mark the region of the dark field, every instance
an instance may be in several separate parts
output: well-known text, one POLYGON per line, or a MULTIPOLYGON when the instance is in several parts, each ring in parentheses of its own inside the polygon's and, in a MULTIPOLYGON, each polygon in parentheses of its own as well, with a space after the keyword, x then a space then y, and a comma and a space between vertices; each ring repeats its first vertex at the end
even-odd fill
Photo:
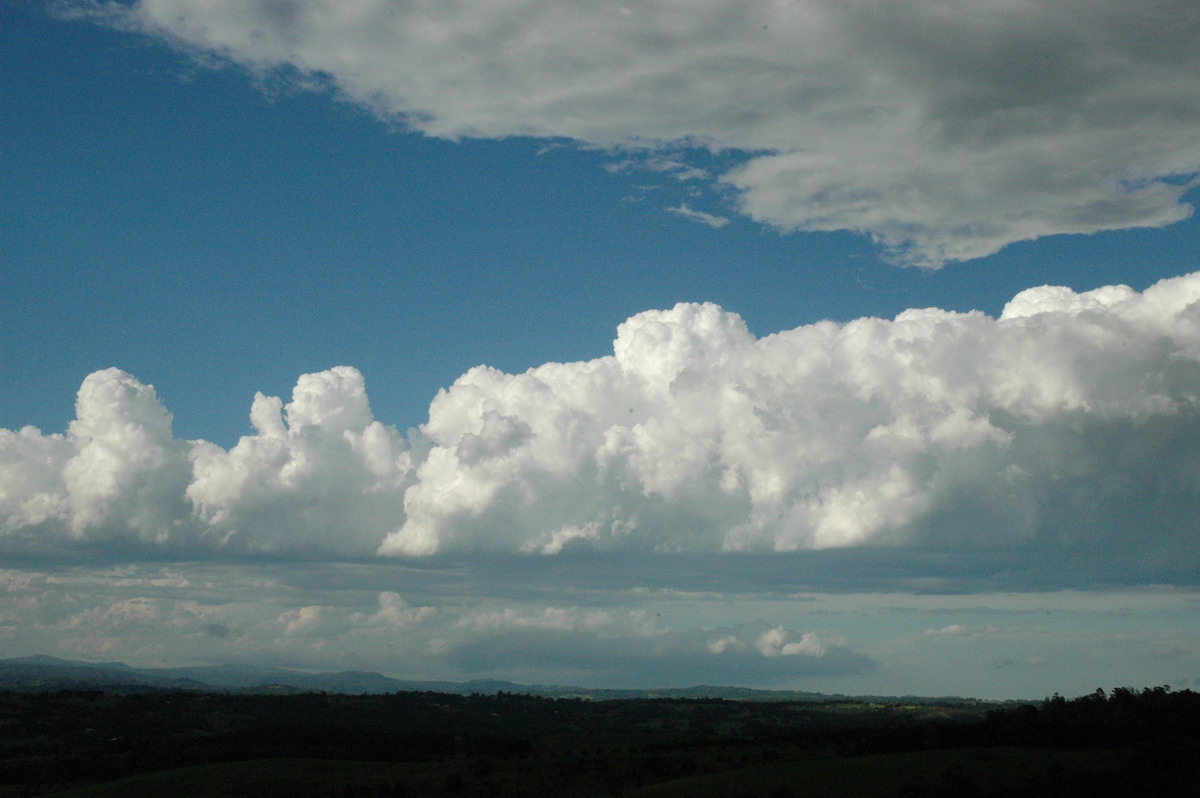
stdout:
POLYGON ((115 695, 92 691, 0 694, 0 796, 433 796, 822 796, 1171 796, 1191 794, 1200 774, 1200 694, 1156 688, 1139 691, 1121 689, 1068 700, 1056 697, 1035 705, 932 704, 651 699, 588 701, 501 693, 469 696, 415 692, 380 695, 157 693, 115 695))

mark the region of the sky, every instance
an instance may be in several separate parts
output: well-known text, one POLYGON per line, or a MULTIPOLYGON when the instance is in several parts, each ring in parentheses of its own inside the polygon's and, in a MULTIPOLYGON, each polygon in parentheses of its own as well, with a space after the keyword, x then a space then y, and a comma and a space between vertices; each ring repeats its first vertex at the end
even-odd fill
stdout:
POLYGON ((1200 687, 1200 222, 1200 9, 1191 1, 704 0, 390 2, 386 0, 0 0, 0 653, 170 666, 240 662, 319 670, 368 669, 398 677, 637 688, 721 684, 837 693, 1032 698, 1122 686, 1200 687))

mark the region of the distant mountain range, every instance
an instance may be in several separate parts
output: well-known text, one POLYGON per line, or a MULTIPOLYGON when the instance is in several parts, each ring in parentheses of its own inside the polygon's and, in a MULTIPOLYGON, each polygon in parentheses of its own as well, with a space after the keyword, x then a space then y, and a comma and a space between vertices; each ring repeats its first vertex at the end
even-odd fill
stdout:
POLYGON ((281 668, 250 665, 229 665, 170 668, 136 668, 121 662, 87 662, 66 660, 50 656, 38 655, 29 657, 0 659, 0 690, 20 692, 73 689, 102 689, 127 692, 174 690, 194 691, 269 692, 318 692, 360 694, 394 693, 400 691, 436 692, 460 694, 528 691, 510 682, 487 680, 466 682, 396 680, 370 671, 350 671, 311 673, 281 668))
MULTIPOLYGON (((846 696, 787 690, 766 690, 725 686, 652 689, 592 689, 569 686, 523 685, 499 680, 473 680, 465 682, 399 680, 371 671, 309 672, 253 665, 227 665, 172 668, 135 668, 121 662, 88 662, 67 660, 45 655, 0 659, 0 691, 29 692, 72 690, 100 690, 123 693, 173 691, 261 693, 320 692, 350 694, 374 694, 404 692, 432 692, 463 695, 508 692, 558 698, 578 698, 594 700, 674 698, 713 698, 768 701, 824 701, 841 699, 846 696)), ((856 700, 916 703, 942 703, 964 699, 942 698, 859 696, 856 700)))

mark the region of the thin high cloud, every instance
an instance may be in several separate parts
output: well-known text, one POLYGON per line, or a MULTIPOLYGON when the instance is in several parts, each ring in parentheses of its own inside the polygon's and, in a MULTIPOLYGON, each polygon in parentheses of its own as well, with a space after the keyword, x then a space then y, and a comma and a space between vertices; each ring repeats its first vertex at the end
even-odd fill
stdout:
POLYGON ((92 0, 65 0, 55 6, 66 16, 87 16, 155 36, 193 54, 239 63, 264 79, 321 88, 412 130, 443 138, 533 136, 643 152, 692 146, 745 154, 743 163, 717 178, 734 191, 736 208, 753 219, 785 231, 854 231, 871 236, 896 261, 930 267, 988 255, 1013 242, 1056 234, 1166 225, 1190 216, 1193 207, 1182 201, 1200 169, 1200 96, 1193 77, 1200 72, 1200 10, 1192 0, 1059 0, 1034 4, 995 0, 947 4, 931 0, 886 4, 856 0, 700 0, 684 3, 638 0, 620 3, 464 0, 451 3, 382 3, 363 0, 139 0, 129 6, 92 0))
POLYGON ((78 394, 75 419, 64 434, 0 429, 0 549, 10 553, 129 552, 133 557, 207 553, 335 557, 458 555, 485 552, 529 557, 577 552, 730 554, 842 549, 992 552, 1091 552, 1086 563, 1167 564, 1194 560, 1200 461, 1200 273, 1162 281, 1141 293, 1120 285, 1081 293, 1049 286, 1025 290, 998 317, 921 308, 887 319, 822 322, 756 339, 738 316, 708 303, 640 313, 619 326, 613 355, 579 363, 549 363, 516 376, 480 365, 433 398, 427 423, 408 437, 373 418, 362 373, 346 366, 300 377, 290 402, 258 394, 249 414, 256 431, 230 448, 173 437, 170 414, 150 387, 116 368, 88 375, 78 394))

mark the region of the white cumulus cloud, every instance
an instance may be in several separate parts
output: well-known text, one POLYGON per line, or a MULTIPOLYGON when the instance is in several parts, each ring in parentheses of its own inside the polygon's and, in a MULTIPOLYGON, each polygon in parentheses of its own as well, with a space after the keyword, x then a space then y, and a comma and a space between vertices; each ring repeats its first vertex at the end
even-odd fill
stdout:
POLYGON ((823 656, 827 650, 827 644, 815 633, 807 632, 802 635, 799 640, 789 640, 790 635, 787 630, 780 626, 762 633, 755 641, 755 647, 764 657, 793 656, 801 655, 815 657, 823 656))
POLYGON ((148 545, 174 551, 219 547, 236 551, 370 554, 402 515, 403 492, 411 469, 406 443, 396 431, 372 419, 361 374, 356 369, 341 367, 300 377, 290 403, 258 394, 249 413, 257 431, 228 450, 204 441, 186 441, 172 437, 171 418, 152 387, 113 367, 86 377, 77 397, 76 416, 65 435, 45 435, 30 426, 18 431, 0 430, 0 534, 10 546, 35 551, 76 544, 89 546, 148 545))
POLYGON ((1200 70, 1200 10, 1192 0, 1056 0, 1031 4, 1004 0, 877 2, 866 0, 629 0, 621 3, 466 0, 438 3, 391 3, 363 0, 140 0, 129 6, 93 0, 62 0, 60 14, 95 18, 162 38, 187 51, 235 62, 268 79, 330 88, 336 96, 425 134, 444 138, 530 136, 646 151, 694 146, 743 154, 743 164, 719 177, 747 216, 784 230, 853 230, 869 235, 902 262, 931 266, 991 254, 1008 243, 1054 234, 1170 224, 1192 213, 1182 198, 1200 169, 1200 95, 1194 77, 1200 70))
POLYGON ((150 387, 114 368, 90 374, 83 382, 76 400, 76 416, 65 435, 42 436, 35 428, 0 432, 0 527, 6 534, 39 538, 44 532, 68 540, 121 540, 163 544, 187 532, 179 527, 180 518, 186 517, 182 496, 190 477, 187 445, 171 436, 171 417, 150 387))
POLYGON ((202 441, 192 444, 193 478, 185 493, 197 521, 223 545, 232 544, 262 551, 308 549, 357 554, 371 553, 381 533, 402 514, 402 498, 412 467, 406 442, 396 430, 372 419, 362 374, 350 367, 337 367, 327 371, 301 376, 286 407, 279 398, 256 395, 250 416, 257 433, 244 437, 230 451, 202 441))
MULTIPOLYGON (((816 323, 758 339, 737 315, 706 303, 640 313, 619 326, 612 356, 576 363, 549 363, 517 375, 475 367, 433 398, 428 420, 410 440, 372 417, 362 374, 346 366, 299 377, 290 402, 258 394, 249 414, 256 431, 229 448, 173 437, 170 416, 151 387, 114 368, 84 379, 74 420, 64 434, 0 429, 0 548, 12 552, 126 551, 343 556, 493 553, 558 556, 582 550, 650 554, 790 551, 855 547, 1010 551, 1023 546, 1094 552, 1088 562, 1130 562, 1131 553, 1163 565, 1193 560, 1200 493, 1200 277, 1200 273, 1163 281, 1140 293, 1122 285, 1080 293, 1059 287, 1032 288, 1013 298, 999 318, 925 308, 906 311, 895 318, 816 323)), ((381 603, 378 618, 405 619, 405 606, 381 603)))
POLYGON ((737 316, 712 305, 681 304, 670 310, 644 312, 620 325, 612 356, 582 363, 548 364, 514 376, 483 367, 470 371, 434 400, 424 432, 434 444, 405 497, 406 520, 379 549, 384 554, 422 554, 464 548, 557 552, 571 546, 681 550, 787 550, 904 543, 1004 545, 1037 538, 1067 541, 1119 536, 1121 524, 1135 524, 1148 539, 1187 533, 1199 484, 1194 443, 1200 431, 1200 274, 1160 282, 1142 294, 1120 286, 1079 294, 1063 288, 1034 288, 1016 297, 1000 318, 930 309, 906 311, 893 320, 864 318, 842 325, 824 322, 756 339, 737 316))

